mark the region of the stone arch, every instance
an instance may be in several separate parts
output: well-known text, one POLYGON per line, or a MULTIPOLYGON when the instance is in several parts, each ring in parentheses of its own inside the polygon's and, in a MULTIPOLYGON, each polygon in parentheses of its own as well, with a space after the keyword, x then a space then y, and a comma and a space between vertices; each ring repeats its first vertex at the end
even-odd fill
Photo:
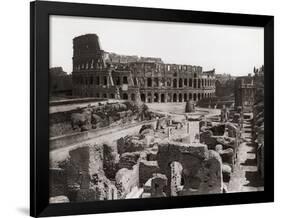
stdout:
POLYGON ((179 80, 179 88, 183 87, 183 81, 181 77, 179 80))
POLYGON ((148 87, 152 87, 152 80, 149 76, 149 78, 147 78, 147 85, 148 87))
POLYGON ((177 98, 179 98, 179 102, 182 102, 182 93, 179 93, 179 97, 177 98))
POLYGON ((110 96, 110 98, 114 99, 115 97, 114 93, 111 93, 110 96))
POLYGON ((184 93, 184 102, 187 102, 187 93, 184 93))
POLYGON ((193 79, 189 78, 189 87, 192 87, 192 80, 193 79))
POLYGON ((177 94, 175 92, 173 95, 173 102, 177 102, 177 94))
POLYGON ((107 98, 107 93, 103 93, 103 98, 107 98))
POLYGON ((146 97, 144 93, 141 93, 141 100, 142 102, 146 102, 146 97))
POLYGON ((174 161, 180 163, 182 167, 182 171, 181 176, 184 178, 181 181, 182 189, 178 195, 206 194, 215 193, 222 193, 223 184, 222 177, 222 163, 220 155, 216 151, 208 150, 207 145, 198 143, 186 145, 185 143, 167 141, 159 144, 157 156, 156 158, 160 169, 160 173, 166 175, 167 179, 167 183, 166 196, 172 196, 172 192, 171 188, 172 182, 172 174, 171 165, 174 161))
POLYGON ((163 92, 161 95, 161 102, 164 103, 165 101, 165 94, 163 92))
POLYGON ((187 86, 188 85, 187 78, 185 78, 184 81, 184 86, 187 86))
POLYGON ((199 92, 198 95, 197 99, 200 100, 201 98, 201 94, 199 92))
POLYGON ((177 79, 173 79, 173 87, 176 88, 177 88, 177 79))

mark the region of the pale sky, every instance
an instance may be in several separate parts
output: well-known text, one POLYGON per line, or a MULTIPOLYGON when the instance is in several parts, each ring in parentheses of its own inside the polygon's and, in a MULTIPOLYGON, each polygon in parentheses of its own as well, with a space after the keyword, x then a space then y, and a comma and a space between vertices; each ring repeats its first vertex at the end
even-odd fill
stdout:
POLYGON ((195 65, 202 66, 204 71, 210 70, 215 68, 217 73, 227 73, 235 76, 246 75, 253 72, 254 66, 259 67, 264 63, 264 29, 259 27, 248 27, 217 25, 167 22, 144 21, 113 19, 76 17, 64 16, 56 16, 52 15, 50 18, 50 67, 61 66, 68 73, 72 73, 72 39, 77 36, 90 33, 94 33, 98 35, 103 50, 123 55, 135 55, 147 57, 160 57, 165 63, 178 64, 195 65))

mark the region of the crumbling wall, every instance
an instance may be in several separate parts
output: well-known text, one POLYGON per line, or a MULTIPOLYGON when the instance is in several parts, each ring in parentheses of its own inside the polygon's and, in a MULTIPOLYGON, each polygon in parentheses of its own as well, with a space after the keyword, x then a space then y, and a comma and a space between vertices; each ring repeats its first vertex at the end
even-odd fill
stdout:
POLYGON ((72 133, 76 132, 87 131, 93 129, 98 129, 104 127, 113 126, 132 122, 135 120, 142 121, 146 120, 150 120, 155 117, 153 112, 149 111, 148 107, 144 103, 138 104, 135 102, 126 102, 122 103, 111 103, 101 104, 93 106, 89 106, 82 108, 77 108, 73 110, 54 113, 50 113, 50 135, 51 137, 63 135, 72 133))
POLYGON ((58 164, 64 170, 65 174, 64 178, 66 178, 66 195, 71 202, 84 201, 105 200, 110 199, 117 198, 117 190, 113 183, 106 177, 103 168, 103 145, 93 145, 85 144, 83 146, 70 151, 68 159, 58 164))
POLYGON ((141 140, 140 136, 124 136, 126 137, 121 137, 121 138, 117 140, 117 150, 119 154, 121 154, 129 152, 135 152, 144 150, 147 146, 147 144, 145 140, 141 140))
POLYGON ((166 175, 162 174, 154 174, 154 175, 151 180, 151 197, 166 197, 166 193, 165 193, 167 186, 167 179, 166 175))
POLYGON ((139 163, 139 184, 141 188, 152 176, 153 178, 153 174, 157 173, 161 172, 160 171, 157 161, 153 161, 141 160, 139 163))
MULTIPOLYGON (((49 174, 50 178, 49 180, 50 184, 49 189, 50 187, 49 196, 52 197, 58 196, 62 196, 66 195, 67 190, 66 189, 67 183, 65 174, 64 169, 58 168, 52 168, 50 169, 49 170, 49 174)), ((55 200, 54 198, 53 200, 55 200)))
POLYGON ((170 164, 174 161, 180 162, 183 168, 184 185, 181 195, 201 194, 218 193, 222 193, 222 162, 220 157, 218 153, 214 151, 208 149, 206 145, 202 144, 191 144, 187 145, 182 143, 176 142, 167 141, 159 144, 159 151, 157 157, 159 167, 161 173, 166 175, 168 179, 168 184, 167 195, 170 196, 171 178, 171 169, 170 164))
POLYGON ((119 165, 118 163, 119 169, 125 168, 130 169, 132 169, 134 165, 136 165, 140 157, 140 152, 130 152, 132 153, 127 152, 129 153, 124 153, 120 156, 119 165))
POLYGON ((115 175, 118 170, 119 154, 118 154, 116 146, 112 145, 109 145, 105 143, 104 145, 103 143, 103 167, 106 177, 112 180, 115 178, 115 175))

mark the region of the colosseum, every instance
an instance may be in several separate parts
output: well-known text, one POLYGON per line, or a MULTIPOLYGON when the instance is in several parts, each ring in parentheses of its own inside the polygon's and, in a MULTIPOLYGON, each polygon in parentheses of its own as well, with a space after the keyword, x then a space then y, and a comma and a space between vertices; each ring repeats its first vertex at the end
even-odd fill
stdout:
POLYGON ((117 99, 140 100, 147 103, 158 102, 158 103, 173 102, 184 102, 188 100, 198 101, 198 100, 215 96, 215 69, 204 72, 201 66, 184 65, 174 64, 167 64, 163 62, 161 58, 144 57, 120 55, 102 50, 100 45, 99 38, 96 34, 87 34, 73 38, 73 95, 83 97, 91 97, 117 99))

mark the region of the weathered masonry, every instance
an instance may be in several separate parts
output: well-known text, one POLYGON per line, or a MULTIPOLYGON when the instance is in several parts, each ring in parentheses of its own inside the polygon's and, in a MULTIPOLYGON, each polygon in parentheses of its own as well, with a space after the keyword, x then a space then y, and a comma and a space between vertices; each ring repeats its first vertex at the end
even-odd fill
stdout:
POLYGON ((100 45, 98 36, 95 34, 87 34, 73 38, 73 95, 85 97, 95 97, 133 100, 140 99, 144 102, 157 102, 161 103, 168 102, 183 102, 189 100, 197 101, 204 98, 214 97, 215 93, 215 70, 203 72, 202 67, 198 66, 171 64, 166 64, 159 58, 117 55, 117 54, 107 52, 102 50, 100 45))
POLYGON ((238 107, 242 107, 244 111, 251 111, 251 109, 254 103, 255 86, 254 81, 254 77, 253 77, 250 75, 247 76, 239 77, 236 78, 235 85, 235 106, 238 107))

